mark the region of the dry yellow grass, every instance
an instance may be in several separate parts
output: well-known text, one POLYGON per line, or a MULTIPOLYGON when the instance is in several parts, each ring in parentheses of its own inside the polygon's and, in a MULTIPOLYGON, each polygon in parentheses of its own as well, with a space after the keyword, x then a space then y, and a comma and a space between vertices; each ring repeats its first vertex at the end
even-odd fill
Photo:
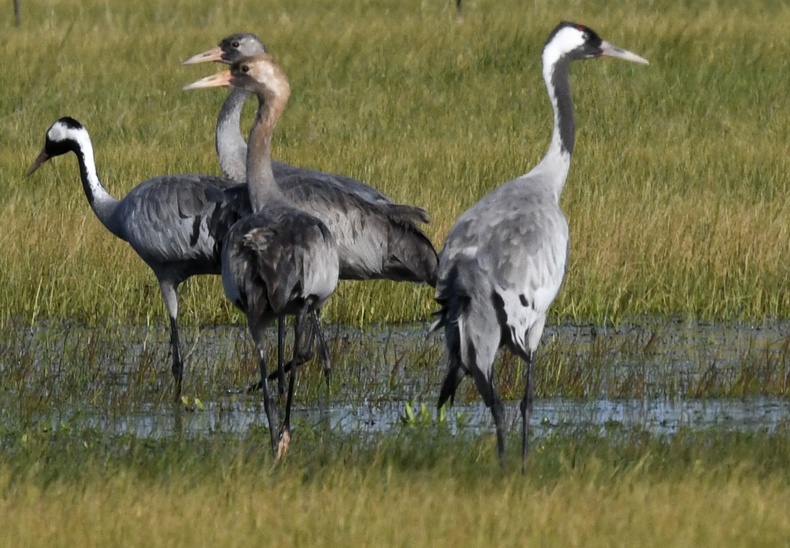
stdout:
MULTIPOLYGON (((611 321, 647 313, 755 320, 790 316, 790 205, 790 170, 787 80, 790 44, 785 1, 617 4, 598 0, 570 5, 546 1, 468 0, 462 24, 454 23, 450 3, 378 0, 209 1, 23 0, 22 27, 13 29, 10 16, 1 22, 4 89, 0 102, 0 251, 0 324, 17 326, 48 318, 81 320, 91 324, 161 321, 162 307, 153 275, 125 244, 107 234, 90 212, 79 187, 74 158, 62 158, 27 179, 22 175, 41 147, 45 129, 59 116, 72 115, 86 124, 94 140, 99 173, 117 197, 148 176, 189 171, 217 173, 211 131, 223 94, 183 94, 179 88, 205 72, 178 67, 179 61, 237 30, 259 32, 288 72, 294 93, 274 141, 278 159, 366 179, 397 200, 426 206, 433 220, 427 231, 438 247, 458 215, 493 187, 531 168, 545 151, 550 131, 550 112, 539 70, 539 51, 549 30, 562 18, 588 23, 606 38, 652 60, 648 68, 607 61, 575 64, 571 77, 577 114, 578 146, 562 201, 572 232, 570 272, 552 313, 564 319, 611 321)), ((191 460, 201 443, 182 447, 172 440, 133 452, 108 435, 85 447, 78 435, 63 445, 36 422, 49 400, 20 401, 10 394, 11 401, 28 410, 0 425, 0 538, 5 545, 429 545, 684 546, 783 545, 790 536, 787 443, 754 443, 747 436, 725 460, 722 440, 660 452, 615 446, 574 468, 564 455, 586 445, 535 454, 532 476, 496 475, 491 439, 448 464, 431 440, 388 463, 370 462, 343 467, 356 457, 332 445, 316 456, 305 449, 280 472, 246 464, 237 473, 224 454, 191 460)), ((327 317, 352 323, 425 319, 434 307, 429 288, 377 283, 343 285, 330 302, 327 317)), ((216 279, 191 281, 182 292, 182 323, 219 323, 234 319, 216 279)), ((407 452, 395 442, 386 453, 407 452)))
MULTIPOLYGON (((180 2, 165 4, 88 1, 76 6, 62 0, 26 6, 19 30, 7 25, 2 54, 6 61, 5 116, 0 119, 1 216, 9 221, 0 235, 3 314, 28 318, 75 317, 90 322, 140 320, 163 315, 153 276, 125 245, 109 236, 90 213, 80 190, 73 158, 60 159, 28 180, 21 176, 40 148, 45 130, 58 116, 72 115, 84 122, 94 138, 99 172, 117 197, 145 178, 164 173, 218 171, 212 144, 213 124, 223 93, 185 94, 179 87, 212 69, 179 67, 177 62, 237 30, 260 33, 288 73, 295 93, 277 131, 274 156, 305 166, 343 173, 369 181, 396 200, 426 206, 434 222, 426 230, 438 247, 459 214, 495 186, 531 168, 545 152, 552 118, 539 72, 539 51, 549 30, 562 18, 583 21, 612 41, 650 58, 649 68, 606 60, 576 64, 571 77, 577 116, 578 144, 562 201, 572 231, 570 275, 551 313, 562 318, 599 322, 652 313, 716 319, 786 317, 790 312, 786 258, 790 252, 787 194, 790 189, 790 129, 783 116, 790 108, 784 77, 788 72, 787 6, 780 1, 621 5, 598 1, 570 7, 549 2, 468 2, 462 24, 453 21, 451 2, 272 2, 180 2)), ((434 307, 431 290, 404 284, 347 284, 328 305, 327 317, 353 323, 425 319, 434 307)), ((184 290, 184 321, 227 321, 232 317, 216 281, 197 280, 184 290)))
POLYGON ((176 479, 162 486, 123 475, 79 486, 58 482, 43 488, 34 483, 14 484, 7 469, 0 480, 0 525, 5 546, 243 546, 256 545, 305 546, 493 546, 760 546, 783 545, 790 534, 790 517, 785 510, 790 502, 790 490, 784 481, 779 485, 757 480, 749 473, 736 473, 724 483, 710 474, 690 472, 674 479, 655 481, 636 470, 606 478, 569 476, 539 487, 517 478, 469 489, 462 478, 440 481, 409 477, 401 471, 389 469, 379 474, 336 474, 324 481, 303 482, 289 477, 250 479, 230 477, 223 480, 191 481, 176 479))

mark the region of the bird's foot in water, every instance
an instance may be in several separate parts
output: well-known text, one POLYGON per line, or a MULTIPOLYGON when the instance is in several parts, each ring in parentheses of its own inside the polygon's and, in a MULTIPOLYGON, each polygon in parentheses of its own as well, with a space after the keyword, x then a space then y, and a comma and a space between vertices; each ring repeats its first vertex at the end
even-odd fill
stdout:
POLYGON ((290 429, 284 428, 280 434, 278 446, 277 451, 276 459, 279 460, 287 455, 289 449, 291 436, 290 433, 290 429))

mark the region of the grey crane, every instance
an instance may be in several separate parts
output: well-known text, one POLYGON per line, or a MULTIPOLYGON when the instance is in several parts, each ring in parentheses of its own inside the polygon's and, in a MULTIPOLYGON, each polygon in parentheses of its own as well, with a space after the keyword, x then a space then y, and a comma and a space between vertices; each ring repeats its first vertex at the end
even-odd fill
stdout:
MULTIPOLYGON (((349 280, 386 279, 399 281, 426 282, 432 286, 436 285, 437 255, 430 241, 416 224, 428 220, 424 210, 413 206, 394 204, 389 198, 369 185, 350 177, 297 167, 281 162, 272 161, 272 168, 279 185, 288 193, 292 192, 291 185, 310 191, 302 194, 289 196, 298 206, 316 216, 329 226, 337 242, 340 259, 340 279, 349 280)), ((245 176, 247 147, 239 126, 242 107, 250 93, 244 89, 234 87, 225 102, 218 117, 215 142, 221 168, 226 175, 237 180, 243 180, 245 176)), ((266 52, 266 47, 258 37, 251 33, 237 33, 224 38, 218 46, 189 58, 182 63, 186 65, 212 61, 230 64, 244 57, 266 52)), ((317 318, 313 315, 313 325, 318 334, 319 348, 323 348, 324 371, 329 371, 328 358, 317 318)), ((309 359, 309 343, 306 356, 294 356, 294 363, 301 363, 309 359)))
POLYGON ((29 176, 51 158, 71 152, 77 156, 83 188, 91 208, 107 230, 129 244, 155 273, 170 320, 172 371, 175 382, 175 400, 180 397, 183 374, 183 364, 179 350, 178 309, 178 286, 192 276, 202 274, 219 274, 220 269, 218 248, 220 237, 229 226, 223 228, 219 222, 211 220, 220 210, 210 197, 212 193, 229 188, 236 183, 228 179, 211 175, 193 174, 163 175, 146 180, 135 187, 122 199, 116 199, 106 190, 98 176, 94 158, 94 149, 88 132, 81 123, 70 117, 61 117, 47 131, 44 147, 27 172, 29 176))
MULTIPOLYGON (((241 88, 232 88, 218 115, 215 134, 215 144, 221 170, 225 176, 241 183, 245 182, 247 145, 240 129, 240 119, 243 106, 251 93, 241 88)), ((296 175, 314 179, 347 192, 352 192, 369 202, 392 203, 390 199, 378 190, 351 177, 304 168, 273 160, 272 167, 276 179, 296 175)), ((182 66, 208 62, 218 62, 230 65, 234 62, 242 58, 268 52, 264 43, 254 33, 235 33, 221 40, 218 46, 193 56, 182 62, 182 66)))
POLYGON ((302 210, 283 192, 275 179, 271 164, 271 135, 290 95, 289 82, 283 71, 270 55, 265 53, 237 61, 230 70, 187 85, 184 89, 223 86, 242 87, 258 96, 259 105, 249 139, 247 158, 247 181, 253 213, 237 221, 224 238, 221 256, 223 286, 227 297, 246 314, 250 331, 258 349, 265 411, 269 422, 272 450, 278 458, 287 452, 290 441, 290 415, 297 367, 291 367, 283 424, 276 439, 271 415, 264 348, 263 330, 272 321, 287 314, 296 316, 295 352, 299 350, 300 331, 303 319, 308 312, 319 309, 333 292, 338 281, 339 263, 337 247, 331 232, 318 218, 302 210))
POLYGON ((435 297, 440 306, 433 329, 443 327, 448 365, 438 401, 439 409, 449 399, 452 404, 457 386, 466 375, 471 375, 486 406, 491 409, 496 430, 498 452, 501 466, 505 467, 503 417, 503 406, 494 383, 493 361, 499 348, 505 346, 527 363, 525 391, 520 404, 522 424, 522 471, 526 466, 529 422, 533 406, 535 354, 545 325, 547 310, 558 293, 566 271, 569 240, 567 221, 559 206, 559 198, 567 177, 574 145, 574 121, 569 79, 569 66, 572 61, 607 56, 647 64, 648 60, 603 41, 590 27, 562 21, 550 34, 542 52, 543 75, 554 113, 554 129, 548 150, 540 163, 527 173, 496 188, 461 215, 449 233, 440 253, 439 278, 435 297))

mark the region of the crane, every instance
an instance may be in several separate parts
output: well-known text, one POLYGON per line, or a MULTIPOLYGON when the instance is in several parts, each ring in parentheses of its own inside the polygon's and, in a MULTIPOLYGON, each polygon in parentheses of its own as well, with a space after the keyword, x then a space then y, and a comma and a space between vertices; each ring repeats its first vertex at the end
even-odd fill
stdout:
MULTIPOLYGON (((435 287, 438 259, 433 245, 416 224, 429 220, 423 209, 412 206, 395 204, 386 196, 371 186, 350 177, 293 166, 282 162, 272 161, 272 168, 279 185, 287 192, 291 185, 309 185, 310 192, 300 196, 291 196, 299 207, 315 215, 328 225, 337 242, 340 259, 340 279, 347 280, 385 279, 429 284, 435 287)), ((229 177, 242 182, 245 178, 247 147, 240 130, 240 118, 243 105, 251 93, 243 88, 233 88, 224 103, 218 117, 215 135, 215 142, 221 169, 229 177)), ((222 39, 217 46, 187 59, 181 64, 188 65, 211 61, 231 64, 242 58, 267 52, 267 48, 254 33, 236 33, 222 39)), ((319 348, 325 348, 318 321, 314 316, 313 325, 318 334, 319 348)), ((309 359, 309 343, 307 355, 294 357, 293 363, 301 363, 309 359)), ((325 371, 329 371, 327 358, 323 358, 325 371)))
POLYGON ((46 132, 45 145, 27 172, 28 176, 50 159, 73 151, 78 160, 82 185, 90 206, 104 227, 114 235, 127 242, 147 265, 152 269, 157 279, 170 321, 172 368, 175 384, 175 400, 180 398, 183 375, 183 363, 179 349, 178 308, 178 286, 192 276, 202 274, 220 274, 218 246, 222 235, 228 227, 211 220, 219 210, 219 205, 213 202, 212 195, 236 184, 231 180, 216 176, 197 174, 162 175, 143 181, 121 199, 114 198, 103 185, 98 175, 94 157, 94 149, 87 129, 74 118, 66 116, 55 121, 46 132))
POLYGON ((525 389, 520 405, 522 424, 522 472, 526 469, 529 422, 533 408, 535 356, 545 323, 547 311, 558 293, 566 271, 569 241, 567 221, 558 203, 569 171, 574 144, 574 121, 569 79, 569 66, 572 61, 606 56, 647 64, 647 60, 601 39, 591 28, 563 21, 550 33, 542 52, 543 77, 554 112, 554 128, 548 150, 542 160, 529 172, 496 188, 463 213, 450 231, 440 252, 439 277, 435 297, 440 307, 431 330, 444 328, 447 369, 438 400, 438 408, 453 400, 457 386, 466 375, 472 376, 485 405, 491 409, 495 425, 500 466, 505 467, 503 417, 503 406, 494 382, 493 362, 499 348, 506 347, 527 363, 525 389))
POLYGON ((296 316, 295 351, 299 350, 300 332, 305 314, 320 308, 334 291, 338 280, 339 264, 337 246, 327 226, 316 217, 304 211, 282 191, 273 174, 271 162, 271 142, 273 130, 290 97, 290 86, 286 75, 270 55, 264 53, 240 60, 228 71, 188 84, 184 89, 224 86, 242 87, 258 96, 259 105, 249 139, 247 179, 252 213, 236 221, 224 238, 221 257, 223 285, 227 298, 245 313, 250 331, 258 349, 265 410, 269 424, 273 452, 278 459, 288 451, 290 440, 290 416, 297 368, 291 367, 284 419, 277 438, 272 419, 264 350, 264 329, 272 321, 287 314, 296 316))

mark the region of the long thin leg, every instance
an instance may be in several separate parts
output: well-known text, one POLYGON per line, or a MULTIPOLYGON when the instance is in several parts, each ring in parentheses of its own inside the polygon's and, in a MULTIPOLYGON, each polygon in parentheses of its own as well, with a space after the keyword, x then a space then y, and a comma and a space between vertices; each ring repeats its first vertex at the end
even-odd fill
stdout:
POLYGON ((285 338, 285 325, 286 321, 284 316, 278 316, 278 353, 277 360, 278 366, 276 371, 278 378, 278 392, 281 397, 285 392, 285 373, 284 364, 285 338))
MULTIPOLYGON (((319 316, 319 310, 313 310, 311 316, 313 327, 311 333, 317 335, 319 354, 319 360, 322 364, 325 376, 325 380, 327 385, 327 390, 330 390, 330 385, 332 370, 330 359, 330 353, 321 326, 319 316)), ((312 348, 312 338, 309 346, 312 348)))
POLYGON ((265 355, 263 348, 259 348, 259 364, 261 375, 264 406, 264 410, 267 418, 270 434, 271 447, 273 455, 277 456, 277 438, 275 434, 274 422, 272 417, 271 408, 271 403, 266 370, 265 355))
POLYGON ((498 393, 494 389, 493 402, 491 406, 491 410, 495 425, 497 440, 497 447, 501 470, 506 471, 505 451, 504 446, 504 430, 503 419, 504 409, 498 393))
MULTIPOLYGON (((285 324, 285 317, 278 317, 278 367, 267 376, 269 381, 278 380, 278 391, 280 395, 285 394, 285 373, 289 371, 292 363, 292 361, 284 366, 282 364, 282 356, 284 356, 285 324)), ((261 389, 263 381, 260 380, 250 385, 247 391, 249 393, 254 392, 261 389)))
POLYGON ((497 448, 500 464, 503 471, 506 469, 506 465, 504 449, 504 408, 494 383, 493 374, 491 370, 484 372, 479 369, 473 369, 472 374, 479 391, 486 405, 490 408, 495 425, 497 440, 497 448))
POLYGON ((534 404, 534 372, 535 352, 531 350, 527 357, 527 367, 525 388, 525 392, 520 404, 520 408, 522 419, 522 473, 526 473, 526 464, 528 449, 528 442, 529 426, 534 404))
POLYGON ((312 350, 317 334, 319 343, 319 358, 323 366, 327 384, 328 387, 331 374, 331 365, 329 362, 329 353, 318 318, 317 311, 310 311, 311 322, 305 346, 306 350, 301 349, 297 352, 295 346, 293 359, 285 365, 285 372, 291 371, 292 367, 300 366, 313 358, 312 350))
MULTIPOLYGON (((315 330, 314 323, 311 323, 308 329, 306 340, 306 344, 302 346, 300 341, 300 345, 294 347, 294 352, 292 360, 287 363, 285 367, 285 371, 290 371, 292 367, 297 367, 311 360, 313 357, 312 349, 314 344, 315 336, 315 330)), ((311 318, 316 313, 311 311, 311 318)), ((302 332, 302 327, 300 326, 298 331, 302 332)), ((296 323, 295 326, 295 337, 297 337, 296 332, 296 323)), ((304 325, 303 318, 302 320, 302 325, 304 325)))
POLYGON ((257 318, 247 313, 248 326, 258 352, 259 358, 259 365, 262 382, 264 409, 267 419, 270 435, 270 440, 272 453, 276 456, 277 446, 277 437, 275 431, 275 423, 272 411, 272 402, 270 397, 269 388, 267 377, 267 370, 265 358, 265 322, 259 322, 257 318))
MULTIPOLYGON (((471 310, 464 314, 463 321, 459 318, 458 341, 453 341, 447 336, 448 345, 447 349, 452 363, 459 362, 473 377, 478 390, 486 406, 490 408, 495 425, 497 440, 497 448, 501 469, 506 470, 505 451, 504 408, 496 387, 493 364, 500 340, 500 332, 490 330, 490 325, 496 325, 497 320, 494 315, 488 316, 489 309, 484 307, 480 310, 471 310), (468 350, 463 358, 460 350, 465 346, 468 350)), ((448 396, 443 385, 443 396, 448 396)))
MULTIPOLYGON (((327 385, 329 387, 331 376, 331 366, 330 353, 325 339, 323 333, 318 315, 318 311, 311 311, 311 324, 306 343, 298 353, 294 352, 294 356, 292 360, 287 363, 284 368, 284 372, 289 372, 292 367, 302 365, 312 359, 313 355, 311 350, 317 337, 319 349, 319 359, 323 367, 327 385)), ((271 372, 268 380, 273 380, 279 372, 271 372)), ((259 383, 250 388, 251 391, 260 387, 259 383)))
POLYGON ((181 359, 179 347, 180 347, 179 336, 177 321, 175 317, 170 317, 170 330, 172 361, 172 366, 171 368, 175 383, 174 392, 174 399, 177 403, 180 398, 182 390, 183 370, 183 363, 181 359))
MULTIPOLYGON (((306 339, 307 341, 305 345, 301 346, 298 352, 294 349, 293 359, 286 366, 289 371, 291 366, 292 367, 301 365, 309 361, 313 358, 313 353, 312 351, 315 338, 315 328, 314 323, 309 326, 308 334, 306 339)), ((310 311, 311 317, 315 317, 315 311, 310 311)))
MULTIPOLYGON (((288 392, 285 407, 285 412, 283 424, 280 430, 277 454, 278 459, 286 455, 288 451, 290 442, 290 423, 292 402, 295 389, 295 382, 297 367, 292 367, 290 372, 288 392)), ((296 316, 294 330, 294 355, 298 355, 300 344, 300 338, 306 312, 308 308, 304 307, 296 316)))
POLYGON ((172 360, 172 366, 171 368, 175 383, 174 392, 174 401, 178 402, 181 396, 183 373, 183 363, 181 359, 179 347, 180 347, 177 318, 178 310, 178 300, 177 291, 178 283, 170 280, 163 279, 159 279, 160 290, 167 310, 170 322, 170 336, 172 360))

